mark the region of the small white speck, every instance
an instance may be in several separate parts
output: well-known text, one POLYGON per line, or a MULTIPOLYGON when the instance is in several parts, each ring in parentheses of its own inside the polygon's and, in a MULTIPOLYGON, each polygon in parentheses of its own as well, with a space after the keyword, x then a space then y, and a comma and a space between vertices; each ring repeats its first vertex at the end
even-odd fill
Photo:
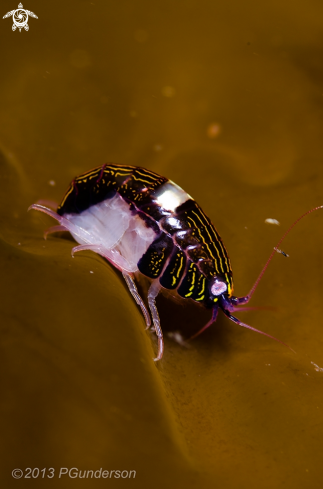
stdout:
POLYGON ((278 220, 270 218, 266 218, 268 219, 265 219, 265 223, 274 225, 278 225, 279 227, 280 223, 278 220))
POLYGON ((92 274, 95 272, 91 271, 89 272, 92 274))
POLYGON ((56 185, 56 182, 54 180, 50 180, 48 183, 49 185, 54 186, 56 185))
POLYGON ((189 346, 185 341, 181 333, 177 332, 169 332, 168 334, 168 338, 169 337, 182 346, 189 348, 189 346))
POLYGON ((323 368, 321 368, 313 362, 311 360, 311 364, 314 365, 315 369, 314 367, 315 371, 319 372, 323 372, 323 368))
POLYGON ((19 241, 18 245, 20 246, 21 244, 19 241))
POLYGON ((271 366, 271 364, 264 364, 267 366, 271 366))
POLYGON ((276 252, 281 254, 285 256, 285 257, 289 257, 289 255, 283 251, 275 247, 274 248, 274 249, 276 252))

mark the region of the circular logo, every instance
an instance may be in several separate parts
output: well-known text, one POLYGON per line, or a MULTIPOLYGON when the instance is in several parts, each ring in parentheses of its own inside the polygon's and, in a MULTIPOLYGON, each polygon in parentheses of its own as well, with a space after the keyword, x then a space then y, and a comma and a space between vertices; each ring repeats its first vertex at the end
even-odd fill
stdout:
POLYGON ((13 17, 14 25, 15 23, 16 27, 21 28, 25 26, 27 24, 28 20, 28 16, 27 12, 23 9, 17 9, 14 13, 13 17))
POLYGON ((37 15, 36 15, 31 11, 23 9, 23 6, 20 2, 16 10, 8 11, 3 17, 3 19, 8 18, 12 16, 13 23, 12 28, 13 32, 17 30, 18 27, 20 33, 22 29, 23 29, 28 32, 29 28, 28 22, 30 16, 31 17, 38 19, 37 15))
POLYGON ((16 479, 21 479, 19 478, 23 477, 23 471, 21 469, 17 468, 12 471, 12 476, 16 479))

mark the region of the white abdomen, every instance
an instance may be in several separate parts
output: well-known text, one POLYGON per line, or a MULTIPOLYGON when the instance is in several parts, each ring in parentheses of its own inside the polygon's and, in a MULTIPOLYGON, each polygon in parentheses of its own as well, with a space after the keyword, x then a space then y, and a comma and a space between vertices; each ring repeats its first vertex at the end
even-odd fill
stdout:
POLYGON ((144 221, 137 215, 132 214, 127 203, 122 198, 118 193, 112 198, 104 201, 96 205, 91 206, 80 214, 64 214, 64 218, 73 224, 73 230, 70 231, 76 241, 81 244, 86 244, 98 246, 107 253, 102 253, 108 260, 111 255, 114 262, 118 262, 118 256, 120 256, 120 268, 126 269, 130 272, 135 272, 138 270, 137 263, 156 237, 156 233, 152 229, 147 227, 144 221), (127 262, 128 266, 124 267, 124 260, 127 262))

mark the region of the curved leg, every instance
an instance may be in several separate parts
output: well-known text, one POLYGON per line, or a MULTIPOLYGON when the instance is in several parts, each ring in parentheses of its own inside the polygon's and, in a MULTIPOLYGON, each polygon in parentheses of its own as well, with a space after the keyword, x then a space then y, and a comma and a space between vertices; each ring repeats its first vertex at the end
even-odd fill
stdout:
POLYGON ((92 244, 82 244, 84 245, 79 245, 75 247, 71 250, 72 257, 74 257, 74 253, 87 250, 92 251, 100 255, 106 259, 115 267, 123 273, 131 274, 134 271, 125 258, 120 255, 116 249, 105 248, 100 245, 92 244))
POLYGON ((59 204, 57 202, 49 200, 43 199, 39 199, 36 204, 49 207, 50 208, 54 210, 56 210, 57 209, 59 204))
POLYGON ((91 242, 91 236, 89 232, 75 225, 70 221, 64 217, 59 215, 54 211, 48 208, 38 204, 32 204, 28 209, 28 211, 32 209, 37 210, 46 214, 52 217, 58 221, 59 225, 63 226, 75 237, 80 235, 80 230, 82 231, 81 236, 83 242, 91 242))
POLYGON ((100 246, 96 245, 85 244, 83 245, 79 245, 72 248, 71 253, 72 257, 74 257, 74 253, 81 251, 89 250, 99 254, 102 254, 102 249, 100 246))
POLYGON ((153 324, 156 334, 158 338, 158 353, 156 358, 154 358, 154 362, 160 360, 163 356, 164 347, 163 334, 160 325, 160 321, 156 305, 155 300, 159 292, 161 287, 158 280, 155 280, 151 285, 148 292, 148 302, 151 313, 153 320, 153 324))
POLYGON ((212 317, 209 322, 196 333, 190 337, 190 340, 195 338, 198 336, 214 323, 216 321, 218 313, 218 306, 215 306, 213 309, 212 313, 212 317))
POLYGON ((122 274, 128 286, 129 290, 135 301, 140 307, 146 322, 147 327, 146 329, 150 328, 151 322, 151 321, 149 313, 142 299, 139 294, 134 280, 132 276, 131 275, 124 272, 122 272, 122 274))

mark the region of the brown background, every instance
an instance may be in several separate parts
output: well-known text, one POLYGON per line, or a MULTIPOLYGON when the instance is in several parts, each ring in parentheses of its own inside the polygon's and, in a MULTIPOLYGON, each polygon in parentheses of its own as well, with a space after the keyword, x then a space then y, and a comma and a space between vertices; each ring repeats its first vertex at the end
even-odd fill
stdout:
MULTIPOLYGON (((297 354, 273 341, 240 328, 221 316, 216 325, 184 349, 166 335, 177 330, 186 338, 208 321, 209 314, 198 307, 157 299, 167 342, 164 360, 156 365, 152 360, 157 347, 154 335, 145 332, 143 320, 120 275, 96 255, 86 252, 71 258, 72 241, 62 234, 43 241, 43 230, 55 223, 48 217, 26 209, 40 198, 59 201, 73 176, 109 161, 144 166, 172 179, 193 196, 212 219, 226 244, 233 265, 236 295, 246 294, 280 236, 301 213, 323 203, 322 133, 323 113, 323 9, 320 1, 195 1, 31 1, 23 5, 39 17, 29 19, 29 32, 11 32, 12 18, 1 20, 0 130, 1 362, 1 487, 115 487, 257 488, 322 488, 323 374, 311 362, 323 368, 322 272, 323 216, 319 211, 300 223, 282 246, 291 258, 276 255, 251 303, 276 309, 239 313, 240 319, 287 342, 297 354), (10 472, 17 467, 137 470, 136 480, 23 479, 13 480, 10 472), (265 218, 279 219, 281 227, 265 225, 265 218)), ((1 1, 1 15, 18 7, 13 0, 1 1)))

